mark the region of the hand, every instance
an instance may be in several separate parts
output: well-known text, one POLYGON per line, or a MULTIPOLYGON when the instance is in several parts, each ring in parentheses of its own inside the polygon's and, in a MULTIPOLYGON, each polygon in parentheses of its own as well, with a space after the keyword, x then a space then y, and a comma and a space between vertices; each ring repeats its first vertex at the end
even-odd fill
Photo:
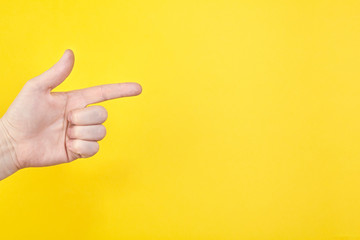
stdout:
MULTIPOLYGON (((51 68, 42 74, 28 81, 0 121, 0 128, 3 138, 0 142, 2 149, 12 151, 0 166, 7 168, 1 172, 10 173, 22 168, 47 166, 70 162, 76 159, 90 157, 97 153, 99 149, 98 141, 104 138, 106 131, 102 124, 107 118, 107 110, 101 106, 93 106, 87 107, 87 105, 122 97, 134 96, 141 93, 141 86, 136 83, 121 83, 104 85, 66 92, 50 92, 57 86, 63 82, 71 72, 74 62, 74 56, 72 50, 66 50, 61 59, 51 68)), ((0 179, 7 177, 1 176, 0 170, 0 179)), ((0 155, 0 161, 4 160, 0 155)))

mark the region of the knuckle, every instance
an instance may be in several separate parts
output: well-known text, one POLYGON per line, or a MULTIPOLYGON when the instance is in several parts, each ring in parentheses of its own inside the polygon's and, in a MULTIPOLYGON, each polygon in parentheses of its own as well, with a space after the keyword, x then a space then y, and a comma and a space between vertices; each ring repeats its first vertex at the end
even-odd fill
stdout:
POLYGON ((87 158, 95 155, 99 150, 99 144, 96 142, 89 142, 85 141, 84 143, 83 141, 83 146, 82 150, 81 155, 87 158))
POLYGON ((98 129, 99 133, 100 139, 103 139, 106 135, 106 129, 104 125, 100 125, 98 129))
POLYGON ((107 119, 108 115, 108 113, 106 109, 102 106, 98 106, 97 112, 100 118, 100 119, 105 120, 107 119))
POLYGON ((99 89, 99 96, 101 96, 101 99, 104 101, 108 100, 107 96, 102 86, 100 86, 99 89))
POLYGON ((91 156, 92 156, 96 154, 99 150, 100 147, 98 143, 96 142, 92 145, 91 156))

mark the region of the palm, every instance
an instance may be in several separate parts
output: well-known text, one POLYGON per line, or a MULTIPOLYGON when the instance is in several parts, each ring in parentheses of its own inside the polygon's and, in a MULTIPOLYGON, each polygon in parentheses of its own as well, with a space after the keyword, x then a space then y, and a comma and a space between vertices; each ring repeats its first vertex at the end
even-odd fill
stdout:
POLYGON ((97 127, 106 119, 97 116, 104 112, 103 108, 99 106, 84 108, 89 104, 124 96, 130 96, 139 94, 141 90, 137 84, 130 83, 118 84, 106 85, 68 92, 50 92, 50 90, 62 82, 68 75, 71 71, 73 63, 73 53, 68 51, 58 63, 52 68, 43 74, 30 81, 25 86, 15 100, 3 118, 4 122, 7 126, 7 130, 15 146, 19 168, 27 167, 48 166, 72 161, 80 157, 87 157, 96 153, 98 149, 91 149, 92 152, 86 152, 81 146, 74 150, 74 147, 69 147, 69 142, 76 142, 78 145, 85 142, 89 148, 94 148, 97 139, 95 133, 91 133, 95 136, 91 138, 91 134, 84 132, 84 129, 100 129, 97 127), (73 139, 68 130, 74 123, 69 121, 69 115, 78 116, 75 125, 81 125, 77 134, 75 138, 81 137, 79 140, 73 139))

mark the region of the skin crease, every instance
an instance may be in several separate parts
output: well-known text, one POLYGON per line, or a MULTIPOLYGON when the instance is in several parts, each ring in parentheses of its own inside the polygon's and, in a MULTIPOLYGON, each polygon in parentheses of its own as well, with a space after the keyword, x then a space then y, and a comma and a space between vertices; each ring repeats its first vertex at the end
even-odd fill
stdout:
POLYGON ((36 167, 47 166, 70 162, 81 157, 90 157, 97 153, 99 149, 99 145, 97 142, 105 137, 106 133, 105 127, 101 124, 107 119, 107 112, 105 108, 101 106, 93 106, 87 107, 87 105, 121 97, 134 96, 140 94, 142 90, 140 85, 136 83, 122 83, 105 85, 67 92, 51 92, 53 89, 64 81, 70 73, 74 64, 74 53, 70 50, 66 50, 61 59, 49 70, 27 82, 21 91, 0 121, 8 140, 15 152, 13 162, 16 170, 27 167, 36 167))

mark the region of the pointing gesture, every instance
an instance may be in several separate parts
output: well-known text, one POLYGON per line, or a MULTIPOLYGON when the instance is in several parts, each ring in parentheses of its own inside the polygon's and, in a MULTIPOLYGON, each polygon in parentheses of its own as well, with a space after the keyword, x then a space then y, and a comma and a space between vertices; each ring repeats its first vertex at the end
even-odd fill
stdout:
POLYGON ((74 64, 74 56, 72 50, 66 50, 63 56, 55 65, 45 72, 27 82, 6 113, 0 120, 0 180, 22 168, 47 166, 70 162, 78 158, 90 157, 97 153, 99 149, 98 141, 104 138, 106 134, 105 128, 102 124, 107 118, 107 110, 101 106, 93 106, 87 107, 88 105, 122 97, 134 96, 141 93, 141 86, 136 83, 121 83, 104 85, 66 92, 52 92, 52 90, 64 81, 70 73, 74 64))

